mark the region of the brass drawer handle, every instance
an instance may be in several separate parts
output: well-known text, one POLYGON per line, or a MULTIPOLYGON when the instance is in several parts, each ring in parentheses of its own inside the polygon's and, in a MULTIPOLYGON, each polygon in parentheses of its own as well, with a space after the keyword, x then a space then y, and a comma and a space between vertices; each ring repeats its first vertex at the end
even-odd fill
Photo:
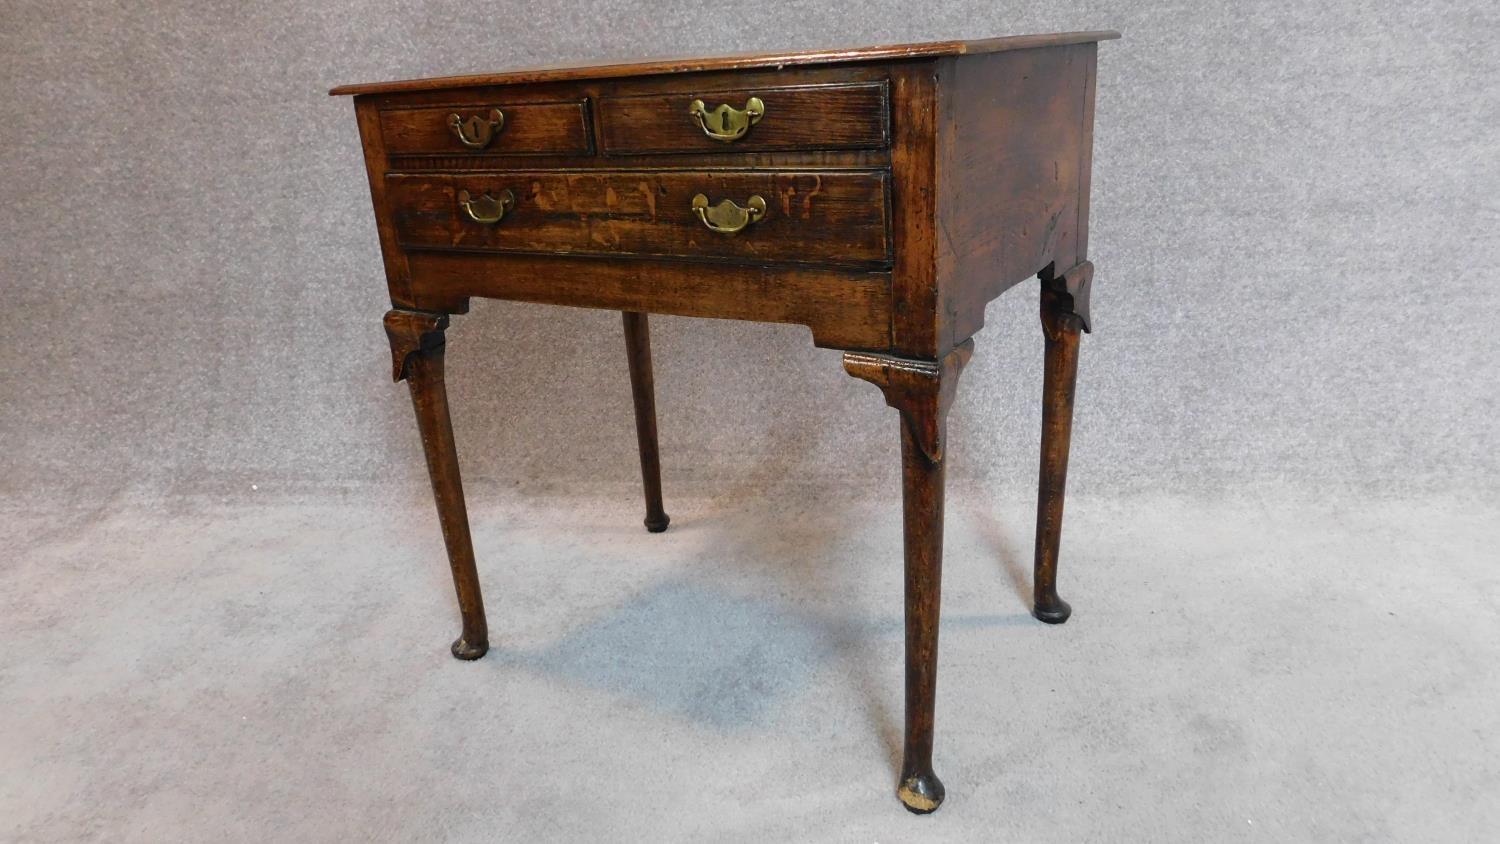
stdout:
POLYGON ((751 195, 748 200, 748 207, 740 207, 727 198, 710 208, 708 198, 700 193, 692 197, 692 209, 703 224, 712 231, 729 234, 738 232, 747 226, 762 219, 766 213, 767 207, 766 201, 759 195, 751 195))
POLYGON ((742 138, 754 124, 758 123, 765 113, 765 105, 761 99, 751 96, 742 111, 727 104, 721 104, 710 112, 702 100, 696 99, 690 104, 689 113, 708 137, 720 142, 729 143, 742 138))
POLYGON ((449 128, 462 144, 472 149, 482 149, 488 146, 494 137, 504 126, 504 115, 500 109, 491 109, 487 121, 479 115, 473 115, 466 120, 456 113, 449 113, 447 120, 449 128))
POLYGON ((496 197, 485 194, 474 200, 467 190, 461 190, 458 195, 458 202, 464 209, 470 219, 481 224, 494 224, 500 222, 515 205, 515 197, 511 190, 505 189, 496 197))

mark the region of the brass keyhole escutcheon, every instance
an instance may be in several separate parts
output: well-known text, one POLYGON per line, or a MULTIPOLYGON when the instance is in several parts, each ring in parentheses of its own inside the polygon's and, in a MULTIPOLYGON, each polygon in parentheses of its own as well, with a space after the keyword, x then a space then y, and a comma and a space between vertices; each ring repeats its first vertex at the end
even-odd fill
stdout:
POLYGON ((691 207, 701 222, 712 231, 728 234, 733 234, 764 218, 767 211, 767 202, 759 195, 749 196, 746 207, 739 206, 731 200, 725 199, 716 205, 710 206, 706 195, 700 193, 693 196, 691 207))
POLYGON ((447 120, 450 130, 461 143, 472 149, 482 149, 487 147, 504 126, 505 119, 501 109, 491 109, 487 118, 477 115, 465 119, 456 113, 449 113, 447 120))
POLYGON ((722 104, 711 110, 707 108, 703 100, 695 99, 690 105, 689 112, 706 135, 714 140, 726 143, 736 141, 747 134, 751 126, 759 122, 764 115, 766 110, 764 102, 756 96, 747 99, 744 109, 736 109, 727 104, 722 104))
POLYGON ((458 194, 457 199, 469 218, 475 222, 490 225, 500 222, 515 205, 515 196, 511 190, 507 189, 501 191, 497 197, 493 197, 486 193, 475 199, 467 190, 461 190, 458 194))

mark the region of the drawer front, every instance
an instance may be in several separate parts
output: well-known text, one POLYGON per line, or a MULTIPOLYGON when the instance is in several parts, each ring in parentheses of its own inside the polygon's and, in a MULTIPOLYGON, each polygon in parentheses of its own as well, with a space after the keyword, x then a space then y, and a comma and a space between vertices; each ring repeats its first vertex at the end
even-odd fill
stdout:
POLYGON ((387 195, 399 244, 406 249, 445 249, 559 254, 633 255, 862 266, 885 265, 890 261, 887 175, 883 172, 626 171, 586 172, 537 171, 451 175, 388 175, 387 195), (707 199, 706 207, 694 209, 696 195, 707 199))
POLYGON ((599 101, 601 142, 605 155, 681 152, 726 153, 767 150, 881 148, 889 145, 889 108, 886 82, 702 90, 688 89, 669 93, 629 96, 604 96, 599 101), (695 101, 703 105, 695 114, 695 101))
POLYGON ((585 101, 514 103, 497 100, 472 102, 448 106, 386 109, 380 113, 380 125, 387 152, 391 155, 422 154, 525 155, 530 154, 591 154, 592 146, 585 101))

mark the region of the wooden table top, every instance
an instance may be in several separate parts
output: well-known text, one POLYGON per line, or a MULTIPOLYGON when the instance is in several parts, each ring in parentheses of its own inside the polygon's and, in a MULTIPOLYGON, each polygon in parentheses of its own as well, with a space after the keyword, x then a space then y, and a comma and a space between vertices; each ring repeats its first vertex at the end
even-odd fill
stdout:
POLYGON ((440 89, 641 76, 677 73, 787 67, 998 52, 1112 40, 1121 37, 1117 31, 1104 30, 1053 34, 1010 36, 975 40, 951 40, 868 47, 725 55, 713 57, 659 58, 608 62, 585 65, 552 65, 478 74, 339 86, 329 92, 335 96, 423 91, 440 89))

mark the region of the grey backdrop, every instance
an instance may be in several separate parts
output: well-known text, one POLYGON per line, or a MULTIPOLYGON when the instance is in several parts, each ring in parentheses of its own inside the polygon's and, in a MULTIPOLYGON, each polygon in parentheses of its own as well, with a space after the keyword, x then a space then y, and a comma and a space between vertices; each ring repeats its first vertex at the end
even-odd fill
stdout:
MULTIPOLYGON (((1311 489, 1360 492, 1495 489, 1500 165, 1494 134, 1500 123, 1500 6, 1480 0, 1356 3, 893 2, 605 2, 66 3, 7 0, 0 11, 0 278, 6 301, 0 312, 0 493, 81 502, 122 491, 225 492, 346 488, 423 477, 406 396, 385 375, 382 274, 350 102, 324 96, 330 85, 572 59, 790 48, 1112 27, 1125 39, 1101 46, 1093 214, 1097 329, 1084 345, 1073 488, 1097 492, 1311 489)), ((662 317, 653 322, 667 488, 740 479, 892 480, 896 472, 894 419, 874 390, 843 375, 835 352, 813 349, 805 329, 662 317)), ((477 482, 627 480, 637 473, 618 320, 615 314, 480 302, 450 333, 451 382, 466 473, 477 482)), ((1034 482, 1041 340, 1031 286, 994 303, 955 411, 956 475, 1020 493, 1034 482)))
POLYGON ((781 840, 1489 840, 1500 825, 1500 604, 1496 394, 1500 196, 1500 7, 1491 0, 1404 3, 798 2, 78 3, 0 0, 0 840, 586 841, 781 840), (658 317, 653 321, 669 532, 645 533, 618 315, 481 302, 451 330, 448 366, 493 649, 474 664, 448 658, 456 611, 405 388, 389 383, 382 275, 351 105, 323 93, 337 83, 606 56, 776 49, 1112 26, 1126 36, 1101 47, 1093 208, 1097 330, 1085 342, 1061 584, 1076 613, 1064 627, 1028 618, 1042 343, 1032 285, 993 304, 953 414, 936 759, 949 799, 937 816, 911 819, 889 794, 900 767, 902 614, 896 418, 800 328, 658 317))

